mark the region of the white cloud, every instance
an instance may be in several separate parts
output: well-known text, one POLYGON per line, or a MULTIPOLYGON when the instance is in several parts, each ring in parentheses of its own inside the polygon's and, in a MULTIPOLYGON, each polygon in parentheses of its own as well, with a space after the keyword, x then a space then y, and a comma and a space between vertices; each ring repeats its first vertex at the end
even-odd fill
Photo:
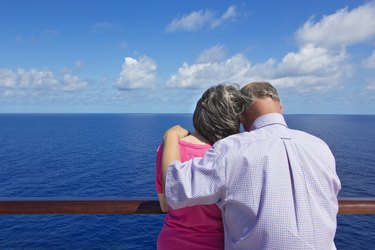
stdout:
POLYGON ((216 17, 214 12, 210 10, 202 10, 191 12, 191 13, 180 18, 173 19, 172 22, 167 25, 166 30, 168 32, 172 32, 180 30, 189 31, 196 31, 202 29, 206 27, 211 28, 215 28, 221 25, 226 21, 234 19, 237 15, 236 6, 230 6, 224 14, 219 17, 216 17))
POLYGON ((286 55, 278 66, 278 74, 283 75, 295 76, 312 75, 318 76, 334 74, 340 71, 342 63, 346 60, 346 53, 344 49, 339 53, 334 53, 328 49, 315 46, 312 44, 307 44, 302 46, 298 52, 291 52, 286 55))
POLYGON ((325 16, 318 22, 315 22, 311 19, 304 24, 296 33, 296 39, 300 44, 313 43, 322 46, 336 46, 343 45, 343 46, 365 41, 375 35, 375 2, 373 1, 351 10, 347 8, 342 9, 331 15, 325 16))
POLYGON ((210 62, 219 61, 224 59, 226 55, 226 50, 224 46, 222 45, 217 45, 213 47, 205 50, 204 50, 198 58, 197 62, 200 63, 205 63, 210 62))
POLYGON ((24 69, 18 69, 14 71, 8 69, 0 68, 0 89, 2 89, 7 93, 17 93, 17 91, 74 91, 84 89, 88 83, 86 81, 79 79, 79 77, 66 73, 63 74, 61 80, 56 79, 52 72, 46 69, 39 70, 35 69, 26 70, 24 69))
POLYGON ((57 88, 58 84, 59 84, 58 80, 56 80, 52 72, 48 70, 42 69, 44 70, 31 69, 28 71, 24 69, 17 69, 16 73, 17 77, 17 87, 21 87, 23 89, 37 89, 35 90, 52 89, 57 88))
POLYGON ((237 16, 237 11, 235 6, 233 5, 229 7, 226 12, 222 15, 221 19, 224 20, 226 20, 234 18, 237 16))
POLYGON ((373 50, 372 54, 366 59, 364 61, 364 63, 363 63, 366 68, 371 69, 375 69, 375 50, 373 50))
POLYGON ((339 53, 320 47, 318 47, 312 44, 306 44, 300 48, 298 52, 291 52, 287 54, 277 66, 273 80, 276 85, 283 87, 292 87, 302 92, 311 91, 320 91, 329 89, 337 85, 342 77, 351 73, 351 68, 346 62, 347 57, 345 49, 342 49, 339 53))
POLYGON ((15 86, 17 82, 17 74, 11 70, 7 69, 0 68, 0 87, 7 88, 11 88, 15 86))
POLYGON ((227 10, 220 18, 212 20, 211 24, 211 28, 215 28, 223 24, 225 21, 230 20, 234 20, 237 16, 237 11, 235 6, 230 6, 227 10))
POLYGON ((181 88, 203 88, 211 86, 212 84, 216 84, 224 82, 246 83, 257 78, 269 78, 275 71, 273 67, 275 63, 274 59, 267 60, 265 63, 254 65, 242 54, 237 54, 229 58, 225 59, 226 50, 224 46, 220 45, 213 46, 215 47, 204 50, 198 58, 197 63, 190 65, 185 62, 178 70, 176 74, 172 75, 167 82, 167 86, 181 88))
POLYGON ((173 32, 178 30, 195 31, 200 29, 206 25, 208 23, 209 23, 213 16, 213 13, 210 11, 199 10, 201 11, 195 11, 179 19, 176 19, 172 20, 172 22, 167 25, 166 30, 168 32, 173 32))
POLYGON ((124 63, 122 67, 122 72, 121 72, 116 84, 117 88, 122 90, 129 89, 149 88, 152 87, 156 79, 156 73, 157 65, 154 60, 146 56, 142 56, 139 60, 129 57, 125 57, 124 63))
POLYGON ((85 89, 87 86, 87 81, 83 80, 81 80, 78 76, 72 75, 68 73, 64 73, 62 77, 63 77, 61 81, 61 87, 63 91, 70 92, 81 90, 85 89))
POLYGON ((190 65, 185 63, 179 68, 177 73, 171 76, 167 83, 168 86, 182 88, 205 88, 217 83, 228 82, 233 82, 243 84, 259 78, 264 79, 272 74, 274 70, 270 70, 273 66, 275 60, 271 59, 262 64, 252 66, 250 61, 246 57, 241 54, 237 54, 228 59, 222 61, 216 62, 198 63, 190 65))

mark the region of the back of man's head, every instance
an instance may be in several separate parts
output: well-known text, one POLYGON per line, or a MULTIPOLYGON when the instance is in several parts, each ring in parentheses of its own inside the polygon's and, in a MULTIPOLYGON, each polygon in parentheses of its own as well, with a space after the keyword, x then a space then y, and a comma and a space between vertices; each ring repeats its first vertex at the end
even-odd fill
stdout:
POLYGON ((266 114, 273 113, 283 113, 283 108, 277 91, 269 82, 252 82, 242 87, 241 92, 247 99, 252 100, 249 104, 246 109, 241 116, 241 122, 245 130, 246 131, 250 131, 252 127, 253 122, 259 117, 266 114))
POLYGON ((246 96, 251 96, 255 99, 262 98, 270 97, 275 101, 281 102, 277 91, 270 83, 266 82, 251 82, 243 87, 241 90, 242 94, 246 96))

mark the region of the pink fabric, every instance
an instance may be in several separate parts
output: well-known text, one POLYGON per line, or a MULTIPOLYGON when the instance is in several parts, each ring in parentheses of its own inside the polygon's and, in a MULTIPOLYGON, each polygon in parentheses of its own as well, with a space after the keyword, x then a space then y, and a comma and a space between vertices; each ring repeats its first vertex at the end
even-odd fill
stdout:
MULTIPOLYGON (((216 205, 200 205, 175 210, 170 207, 165 219, 164 224, 159 235, 157 243, 157 248, 160 250, 183 249, 206 250, 213 250, 224 249, 224 234, 221 211, 216 205)), ((210 145, 194 144, 183 141, 179 141, 179 145, 181 160, 183 162, 195 157, 202 157, 207 150, 211 147, 210 145)), ((156 180, 155 178, 156 190, 159 193, 163 193, 162 184, 162 152, 163 148, 161 144, 157 150, 156 169, 156 180)))

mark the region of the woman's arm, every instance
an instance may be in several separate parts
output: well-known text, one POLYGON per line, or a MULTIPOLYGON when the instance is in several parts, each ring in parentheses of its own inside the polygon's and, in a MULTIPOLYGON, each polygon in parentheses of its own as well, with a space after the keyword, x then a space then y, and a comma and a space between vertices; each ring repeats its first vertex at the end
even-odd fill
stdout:
POLYGON ((166 198, 163 192, 162 181, 162 161, 163 149, 163 145, 160 145, 157 150, 156 155, 156 159, 155 178, 155 188, 157 193, 160 206, 161 210, 164 212, 168 212, 168 205, 166 199, 166 198))
POLYGON ((166 213, 168 212, 168 206, 165 195, 162 193, 158 193, 158 198, 161 210, 166 213))
POLYGON ((185 129, 178 125, 177 125, 167 130, 163 138, 164 143, 163 146, 162 168, 162 184, 164 193, 165 193, 165 189, 166 175, 168 167, 172 162, 176 160, 180 160, 179 145, 179 139, 183 138, 189 134, 188 130, 185 129))

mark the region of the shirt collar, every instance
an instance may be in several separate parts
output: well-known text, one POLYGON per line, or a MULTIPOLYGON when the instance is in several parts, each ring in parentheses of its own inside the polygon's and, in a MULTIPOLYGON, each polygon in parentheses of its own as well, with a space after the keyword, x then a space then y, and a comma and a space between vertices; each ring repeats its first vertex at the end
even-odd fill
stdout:
POLYGON ((266 114, 259 117, 254 121, 251 127, 251 130, 255 130, 269 125, 278 124, 283 125, 287 127, 287 125, 284 118, 282 114, 278 113, 269 113, 271 114, 266 114))

